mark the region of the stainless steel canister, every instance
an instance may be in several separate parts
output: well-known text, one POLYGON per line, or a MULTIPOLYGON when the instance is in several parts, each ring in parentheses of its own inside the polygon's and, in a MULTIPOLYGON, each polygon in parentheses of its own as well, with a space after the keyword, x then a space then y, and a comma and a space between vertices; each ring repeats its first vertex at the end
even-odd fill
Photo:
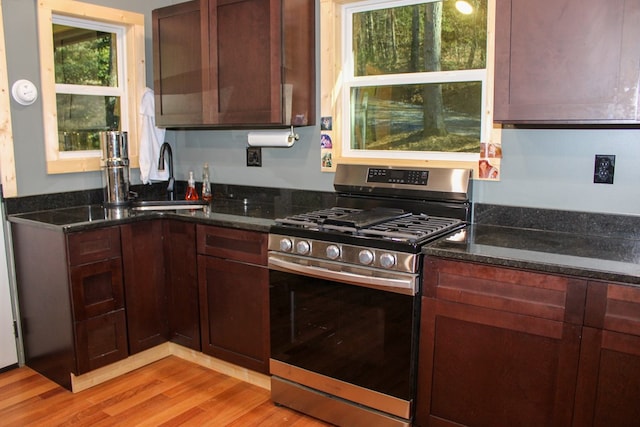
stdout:
POLYGON ((101 166, 103 170, 104 200, 105 206, 109 207, 125 205, 129 203, 129 187, 130 183, 129 176, 128 141, 128 137, 127 132, 111 131, 100 132, 100 140, 102 156, 101 161, 101 166))
POLYGON ((100 139, 102 155, 102 160, 128 159, 128 134, 124 131, 106 131, 100 133, 100 139))

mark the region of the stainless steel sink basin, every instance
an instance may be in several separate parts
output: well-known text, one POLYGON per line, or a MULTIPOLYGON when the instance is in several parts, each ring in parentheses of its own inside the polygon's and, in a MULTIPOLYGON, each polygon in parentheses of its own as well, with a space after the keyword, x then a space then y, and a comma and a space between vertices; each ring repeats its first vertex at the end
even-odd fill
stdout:
POLYGON ((133 201, 131 208, 138 211, 159 210, 186 210, 203 209, 208 203, 201 200, 192 201, 188 200, 168 200, 164 201, 133 201))

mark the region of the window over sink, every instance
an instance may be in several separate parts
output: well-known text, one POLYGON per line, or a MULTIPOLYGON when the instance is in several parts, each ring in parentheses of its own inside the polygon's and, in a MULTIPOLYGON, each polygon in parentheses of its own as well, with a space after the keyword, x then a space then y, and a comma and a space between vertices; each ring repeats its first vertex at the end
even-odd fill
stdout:
POLYGON ((100 149, 99 132, 106 130, 120 130, 129 132, 129 157, 131 166, 137 166, 138 161, 137 138, 139 122, 138 108, 145 85, 144 36, 144 15, 70 0, 43 0, 38 3, 38 23, 40 46, 42 90, 47 168, 48 173, 64 173, 100 170, 100 149))

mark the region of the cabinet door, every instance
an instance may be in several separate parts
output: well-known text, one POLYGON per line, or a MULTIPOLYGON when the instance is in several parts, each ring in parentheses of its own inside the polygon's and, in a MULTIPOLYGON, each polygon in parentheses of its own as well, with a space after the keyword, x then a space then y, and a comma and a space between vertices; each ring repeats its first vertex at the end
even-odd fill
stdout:
POLYGON ((640 287, 598 283, 589 283, 585 324, 589 326, 584 328, 574 422, 574 426, 637 426, 640 419, 640 406, 637 401, 640 394, 640 287))
POLYGON ((580 347, 580 337, 587 283, 581 280, 459 262, 427 259, 425 263, 424 292, 428 297, 423 297, 421 320, 416 421, 421 426, 443 425, 504 426, 567 426, 571 424, 580 347))
POLYGON ((282 47, 281 28, 281 0, 202 0, 202 11, 207 10, 209 19, 209 48, 208 59, 210 94, 205 100, 205 108, 209 122, 221 124, 282 124, 281 82, 282 47))
POLYGON ((580 342, 580 326, 459 304, 423 298, 416 420, 419 426, 533 426, 567 426, 571 424, 580 342))
POLYGON ((126 322, 124 309, 121 309, 79 322, 75 324, 77 370, 76 374, 79 375, 109 364, 119 360, 125 359, 128 355, 126 322))
POLYGON ((196 242, 195 223, 169 220, 163 220, 164 248, 164 263, 166 272, 168 321, 170 340, 179 344, 199 351, 201 347, 200 343, 199 310, 196 249, 196 242))
POLYGON ((152 13, 154 85, 155 96, 156 124, 164 126, 194 124, 203 124, 203 74, 202 49, 208 49, 208 44, 202 45, 203 35, 201 27, 200 0, 195 0, 155 10, 152 13))
POLYGON ((258 372, 268 373, 269 344, 268 293, 268 271, 265 267, 240 263, 208 256, 198 255, 198 275, 200 287, 200 305, 203 352, 213 356, 258 372))
POLYGON ((638 91, 640 52, 636 44, 640 37, 640 0, 612 0, 604 2, 600 0, 496 0, 495 79, 495 97, 494 120, 499 122, 544 123, 630 123, 638 121, 638 91))
POLYGON ((130 354, 134 354, 167 341, 168 332, 164 269, 162 230, 161 221, 150 220, 131 223, 121 226, 122 247, 127 324, 130 354))

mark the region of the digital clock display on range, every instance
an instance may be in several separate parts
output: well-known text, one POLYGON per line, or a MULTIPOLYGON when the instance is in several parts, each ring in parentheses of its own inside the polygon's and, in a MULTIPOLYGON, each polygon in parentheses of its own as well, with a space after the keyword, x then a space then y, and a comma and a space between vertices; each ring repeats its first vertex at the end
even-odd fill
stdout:
POLYGON ((392 168, 369 168, 368 171, 367 182, 374 183, 402 184, 413 185, 427 185, 429 173, 427 170, 392 169, 392 168))

